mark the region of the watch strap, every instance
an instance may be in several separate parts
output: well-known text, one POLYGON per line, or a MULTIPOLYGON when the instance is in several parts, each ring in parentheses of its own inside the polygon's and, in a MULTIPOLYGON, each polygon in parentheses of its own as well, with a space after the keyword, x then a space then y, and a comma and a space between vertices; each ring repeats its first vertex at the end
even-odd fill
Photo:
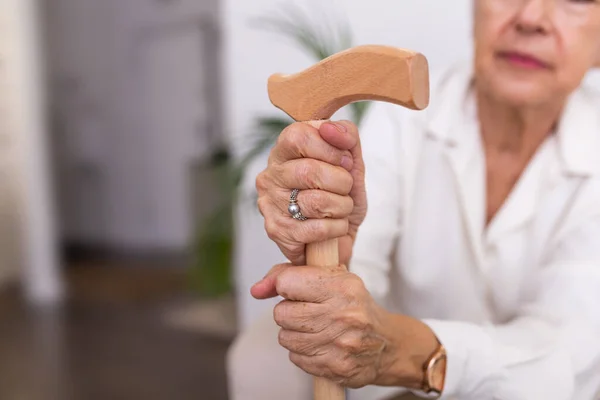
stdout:
POLYGON ((435 352, 428 358, 423 367, 423 393, 440 396, 444 387, 446 371, 447 356, 445 347, 438 341, 438 346, 435 352))

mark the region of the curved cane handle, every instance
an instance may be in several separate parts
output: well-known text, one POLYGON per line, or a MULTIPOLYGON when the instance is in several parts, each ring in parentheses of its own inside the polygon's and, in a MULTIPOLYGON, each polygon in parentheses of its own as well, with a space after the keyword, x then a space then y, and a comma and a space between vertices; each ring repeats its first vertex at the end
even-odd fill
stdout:
POLYGON ((271 76, 268 82, 269 97, 273 105, 285 112, 296 121, 304 121, 328 119, 339 109, 353 102, 370 100, 394 103, 408 108, 418 110, 426 108, 429 102, 429 76, 428 63, 423 54, 387 46, 366 45, 356 47, 334 55, 299 73, 291 75, 276 74, 271 76))

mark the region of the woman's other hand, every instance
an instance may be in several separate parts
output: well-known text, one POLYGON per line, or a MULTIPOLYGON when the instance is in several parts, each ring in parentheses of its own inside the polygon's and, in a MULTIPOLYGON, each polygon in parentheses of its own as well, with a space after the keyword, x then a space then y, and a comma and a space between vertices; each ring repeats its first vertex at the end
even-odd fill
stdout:
POLYGON ((389 313, 376 303, 365 287, 363 281, 356 275, 351 273, 343 266, 328 268, 283 264, 276 266, 259 282, 252 287, 251 294, 260 299, 280 296, 284 298, 274 309, 274 319, 281 328, 279 335, 279 344, 288 350, 290 360, 300 368, 311 375, 328 378, 345 387, 358 388, 368 385, 395 386, 419 390, 423 381, 423 365, 438 346, 437 339, 429 327, 420 321, 406 316, 389 313))

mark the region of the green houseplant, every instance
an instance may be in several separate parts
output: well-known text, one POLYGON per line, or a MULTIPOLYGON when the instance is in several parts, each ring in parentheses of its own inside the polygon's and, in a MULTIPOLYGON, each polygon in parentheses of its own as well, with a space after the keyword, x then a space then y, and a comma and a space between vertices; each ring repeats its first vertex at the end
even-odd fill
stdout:
MULTIPOLYGON (((248 201, 241 198, 239 188, 246 170, 256 157, 262 154, 271 147, 283 129, 294 121, 286 115, 277 114, 257 116, 253 124, 252 143, 245 155, 238 160, 234 160, 227 151, 220 151, 214 154, 211 163, 219 177, 222 202, 213 214, 199 223, 193 250, 194 259, 190 274, 190 281, 194 289, 202 295, 213 297, 225 294, 231 290, 232 278, 232 254, 234 246, 234 223, 233 218, 234 208, 238 201, 248 201)), ((251 20, 254 27, 281 35, 317 62, 353 46, 352 34, 348 23, 342 22, 332 25, 331 18, 315 19, 315 13, 311 11, 310 15, 299 7, 289 3, 284 3, 278 13, 262 16, 251 20)), ((359 102, 348 105, 352 121, 359 126, 369 106, 370 102, 359 102)))

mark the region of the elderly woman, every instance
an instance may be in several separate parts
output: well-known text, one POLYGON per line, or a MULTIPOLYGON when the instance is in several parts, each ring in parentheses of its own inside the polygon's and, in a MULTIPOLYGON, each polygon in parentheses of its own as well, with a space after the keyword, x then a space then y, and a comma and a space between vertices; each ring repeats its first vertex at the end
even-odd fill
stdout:
POLYGON ((255 298, 284 297, 268 318, 240 335, 228 356, 231 396, 234 400, 311 399, 311 376, 324 376, 349 388, 350 398, 376 399, 398 394, 462 399, 543 400, 600 399, 600 157, 600 95, 583 86, 582 79, 600 58, 600 0, 474 0, 474 63, 451 68, 432 81, 431 106, 421 113, 382 103, 375 104, 360 132, 350 122, 296 123, 285 130, 272 150, 267 169, 258 177, 259 203, 267 231, 291 263, 277 266, 251 289, 255 298), (305 265, 304 250, 307 243, 339 237, 341 266, 328 271, 305 265), (291 190, 299 189, 297 200, 306 221, 293 220, 287 210, 291 190))

